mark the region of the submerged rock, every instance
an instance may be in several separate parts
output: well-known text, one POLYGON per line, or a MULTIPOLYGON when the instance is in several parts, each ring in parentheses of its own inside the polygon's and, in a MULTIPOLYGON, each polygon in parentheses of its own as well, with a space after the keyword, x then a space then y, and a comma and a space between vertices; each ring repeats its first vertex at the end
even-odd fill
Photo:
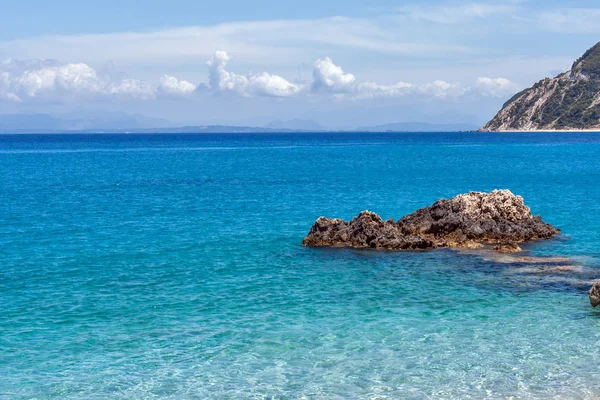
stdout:
POLYGON ((497 244, 512 243, 516 245, 529 240, 546 239, 556 236, 561 231, 546 223, 538 216, 532 216, 530 208, 525 205, 522 197, 513 195, 509 190, 495 190, 490 193, 473 192, 459 195, 449 200, 442 199, 430 206, 419 210, 402 218, 395 223, 392 219, 384 221, 375 213, 364 211, 349 222, 338 219, 319 218, 303 241, 303 246, 320 247, 346 247, 397 250, 426 250, 441 247, 474 249, 485 244, 497 244))
POLYGON ((566 274, 583 273, 583 267, 579 265, 557 265, 559 266, 552 265, 548 266, 540 265, 530 265, 530 266, 511 268, 506 271, 506 273, 511 274, 566 274))
POLYGON ((492 254, 485 258, 486 261, 490 261, 502 263, 507 264, 561 264, 573 262, 570 258, 564 257, 542 257, 520 256, 509 256, 497 254, 495 255, 492 254))

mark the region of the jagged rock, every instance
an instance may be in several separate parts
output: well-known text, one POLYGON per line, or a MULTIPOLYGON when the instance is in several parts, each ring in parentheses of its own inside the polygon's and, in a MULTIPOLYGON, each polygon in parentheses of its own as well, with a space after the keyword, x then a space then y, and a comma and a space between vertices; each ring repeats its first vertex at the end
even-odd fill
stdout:
POLYGON ((593 307, 597 307, 600 303, 600 281, 597 281, 592 287, 589 292, 589 296, 590 302, 593 307))
POLYGON ((529 208, 525 205, 522 197, 513 195, 509 190, 496 190, 489 193, 474 192, 459 195, 449 200, 441 200, 428 207, 419 210, 395 222, 391 219, 384 222, 376 213, 364 211, 349 222, 338 219, 319 218, 313 226, 303 242, 303 246, 322 247, 345 247, 399 250, 417 250, 434 249, 439 247, 462 248, 478 248, 484 244, 513 243, 521 243, 529 240, 544 239, 557 235, 560 231, 537 217, 532 216, 529 208))
POLYGON ((504 243, 494 246, 493 250, 498 253, 507 254, 517 253, 522 251, 521 247, 516 243, 512 242, 510 243, 504 243))
POLYGON ((435 248, 435 244, 429 239, 416 235, 404 235, 398 228, 397 224, 392 220, 383 221, 377 214, 368 211, 364 211, 349 222, 338 219, 331 219, 320 217, 313 226, 307 237, 303 240, 303 245, 313 247, 343 247, 366 248, 397 250, 410 250, 435 248))
POLYGON ((530 240, 550 238, 560 232, 550 225, 543 222, 540 217, 531 216, 530 208, 525 205, 522 197, 513 195, 509 190, 495 190, 490 193, 473 192, 459 195, 449 200, 439 200, 431 206, 418 210, 414 213, 402 218, 398 223, 404 232, 432 237, 439 242, 448 244, 448 247, 461 247, 460 244, 470 240, 482 243, 496 243, 511 242, 520 243, 530 240))

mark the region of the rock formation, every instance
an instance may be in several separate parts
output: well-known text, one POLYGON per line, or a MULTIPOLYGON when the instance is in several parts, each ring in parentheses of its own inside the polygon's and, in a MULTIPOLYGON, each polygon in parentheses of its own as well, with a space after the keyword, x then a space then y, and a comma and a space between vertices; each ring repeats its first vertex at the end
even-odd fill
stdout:
POLYGON ((363 211, 356 217, 349 222, 338 219, 330 219, 323 217, 318 218, 310 232, 303 242, 303 246, 316 247, 343 247, 366 248, 397 250, 418 250, 431 249, 437 247, 432 239, 421 235, 404 233, 392 219, 384 221, 376 214, 369 211, 363 211))
POLYGON ((582 57, 575 61, 570 71, 561 74, 554 78, 547 78, 537 83, 533 86, 517 94, 503 105, 503 107, 494 118, 483 127, 481 131, 569 130, 578 129, 600 129, 600 42, 586 52, 582 57))
POLYGON ((453 248, 476 248, 488 244, 498 244, 501 250, 506 244, 513 250, 524 241, 552 238, 561 231, 546 223, 538 216, 532 216, 530 208, 525 205, 522 197, 513 195, 509 190, 495 190, 490 193, 473 192, 459 195, 449 200, 442 199, 430 206, 419 210, 402 218, 396 222, 392 219, 384 221, 375 213, 364 211, 349 222, 338 219, 319 218, 303 241, 303 246, 318 247, 344 247, 398 250, 426 250, 444 247, 453 248))

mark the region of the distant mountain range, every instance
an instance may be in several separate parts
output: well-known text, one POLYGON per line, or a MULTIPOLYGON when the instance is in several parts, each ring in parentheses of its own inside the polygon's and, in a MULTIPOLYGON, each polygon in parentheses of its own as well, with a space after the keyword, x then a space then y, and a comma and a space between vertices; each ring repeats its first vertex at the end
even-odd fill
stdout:
POLYGON ((360 132, 432 132, 477 130, 477 126, 473 124, 439 124, 416 122, 405 122, 340 130, 329 129, 311 120, 294 119, 287 121, 275 121, 262 127, 244 126, 211 125, 195 126, 175 126, 169 121, 138 115, 134 115, 123 113, 106 113, 85 118, 64 118, 42 114, 22 114, 0 115, 0 133, 251 133, 270 132, 275 133, 298 132, 335 132, 339 131, 360 132))
POLYGON ((160 119, 148 117, 140 114, 130 114, 118 112, 111 112, 87 116, 75 117, 59 117, 46 114, 14 114, 0 115, 0 132, 10 133, 33 132, 46 132, 50 133, 55 132, 98 131, 113 130, 117 131, 131 129, 148 129, 158 127, 173 127, 172 123, 168 121, 160 119))
POLYGON ((316 122, 311 120, 297 119, 287 121, 283 121, 277 120, 265 125, 265 128, 278 130, 283 129, 288 130, 311 131, 322 131, 329 130, 316 122))
POLYGON ((600 129, 600 42, 590 49, 581 57, 573 63, 571 70, 561 74, 554 78, 547 78, 524 90, 506 102, 498 114, 480 130, 485 131, 498 131, 563 130, 586 129, 600 129))

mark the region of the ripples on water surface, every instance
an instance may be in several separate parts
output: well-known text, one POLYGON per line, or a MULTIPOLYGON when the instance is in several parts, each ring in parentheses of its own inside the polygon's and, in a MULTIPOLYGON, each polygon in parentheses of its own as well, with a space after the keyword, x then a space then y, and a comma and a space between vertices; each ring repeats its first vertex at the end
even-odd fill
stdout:
POLYGON ((128 135, 0 136, 0 398, 224 398, 554 398, 597 398, 600 394, 596 368, 600 353, 600 313, 590 309, 585 286, 599 267, 600 184, 600 134, 453 134, 161 135, 128 135), (299 244, 318 215, 349 218, 366 208, 395 219, 441 198, 472 190, 488 190, 505 187, 523 196, 534 211, 564 231, 564 237, 526 247, 531 255, 569 256, 586 273, 526 274, 515 265, 471 254, 440 251, 425 253, 387 253, 302 248, 299 244))

